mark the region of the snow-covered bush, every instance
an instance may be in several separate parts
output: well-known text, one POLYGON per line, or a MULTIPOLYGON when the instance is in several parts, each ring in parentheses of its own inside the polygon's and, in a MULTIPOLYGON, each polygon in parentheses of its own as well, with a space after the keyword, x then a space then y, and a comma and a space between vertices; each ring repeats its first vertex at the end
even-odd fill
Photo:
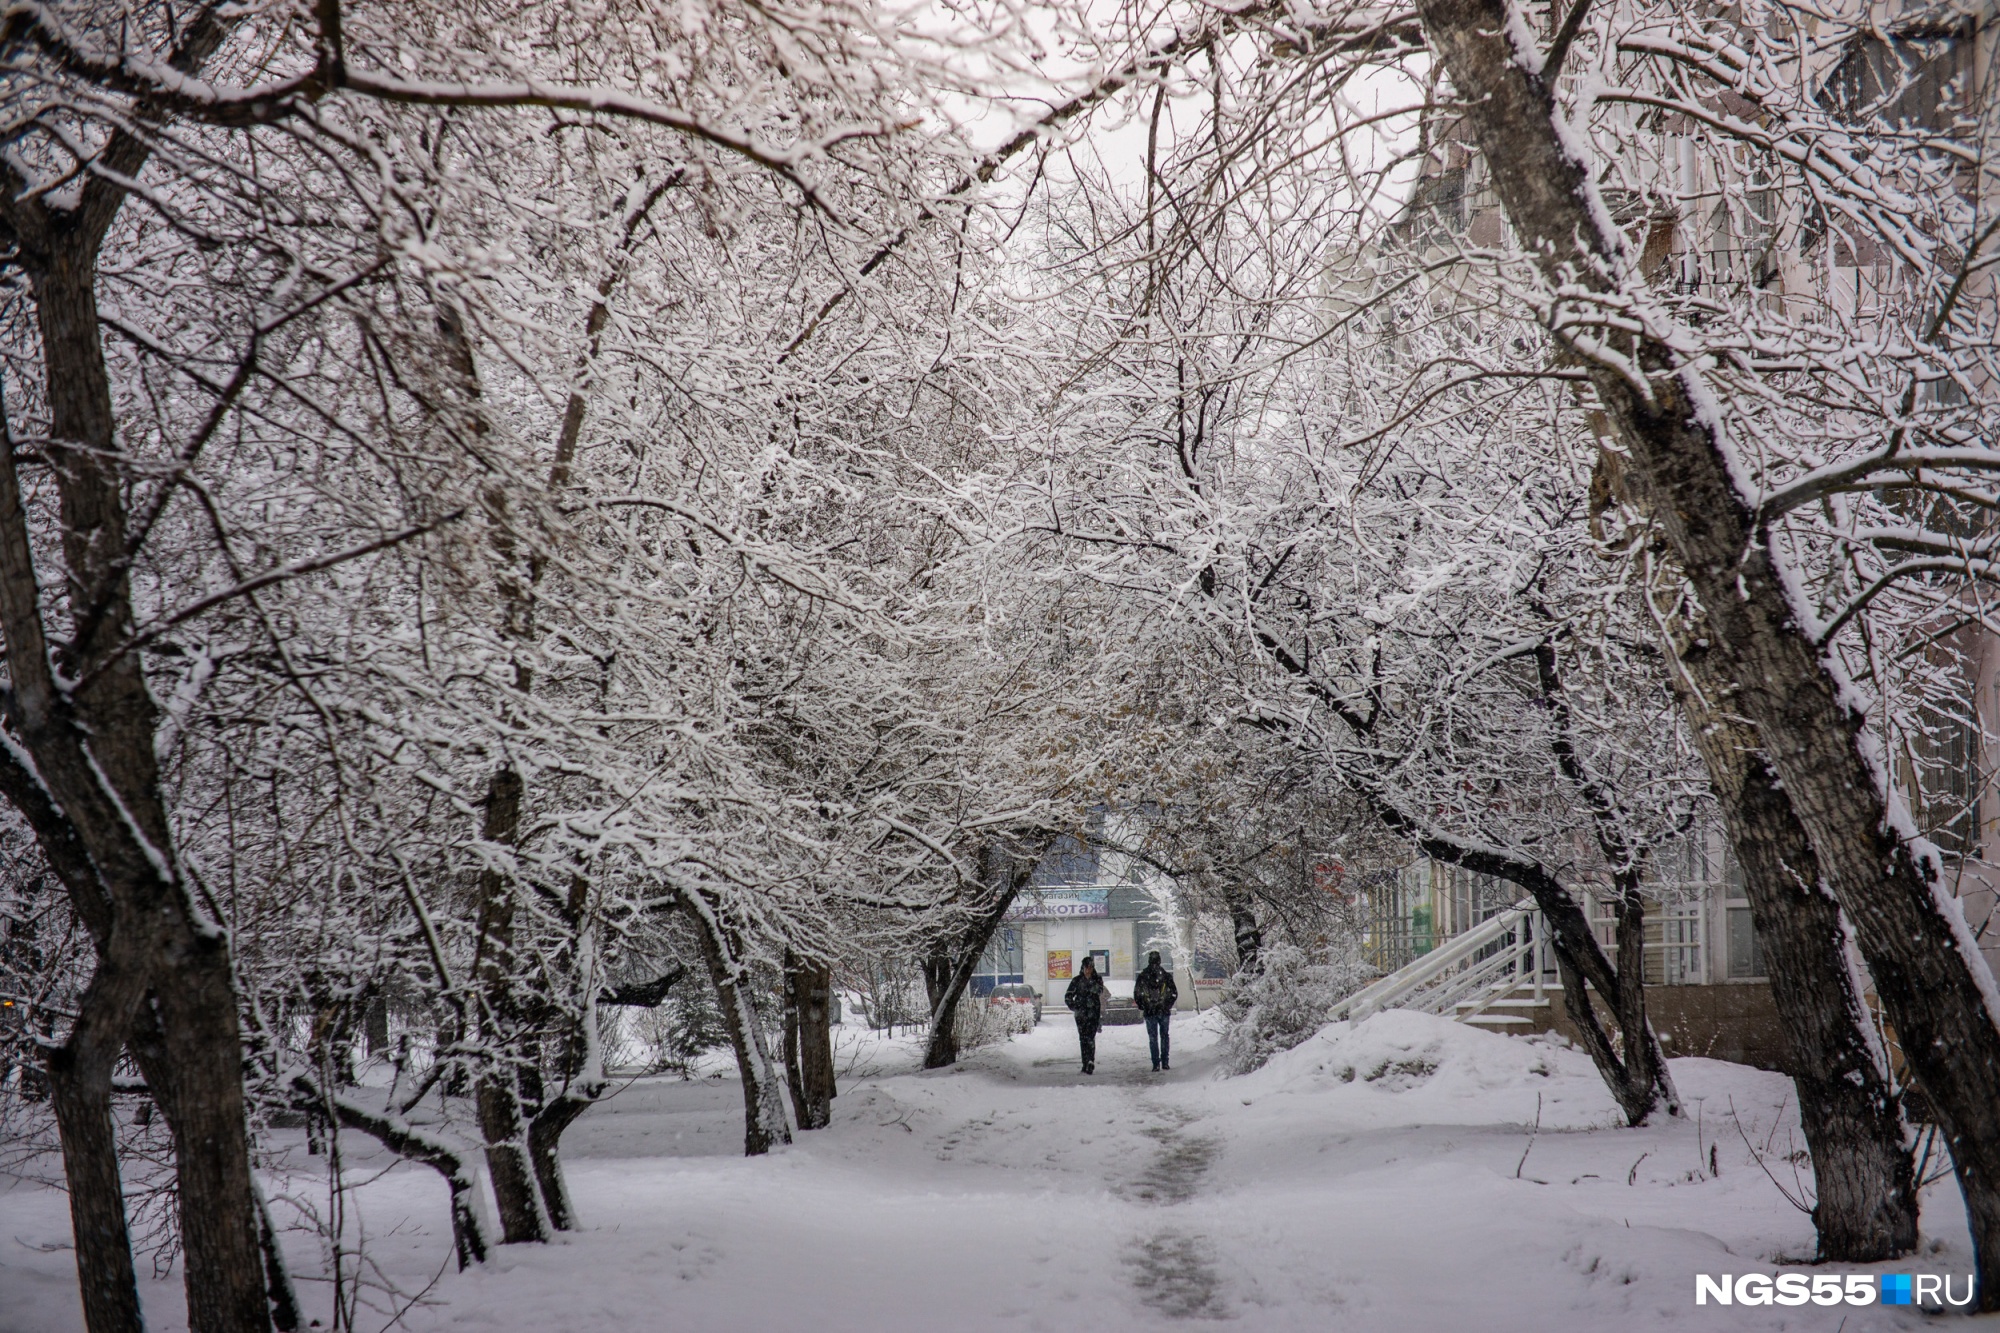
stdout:
POLYGON ((990 1022, 998 1025, 1008 1035, 1021 1035, 1032 1031, 1037 1023, 1033 1006, 1017 1003, 988 1006, 988 1018, 990 1022))
POLYGON ((728 1045, 730 1038, 709 986, 690 984, 655 1007, 622 1009, 615 1040, 607 1043, 609 1064, 637 1070, 647 1074, 678 1073, 683 1079, 691 1077, 702 1054, 728 1045))
POLYGON ((855 1012, 875 1031, 886 1031, 893 1037, 898 1026, 919 1026, 927 1021, 929 1011, 920 979, 910 969, 878 966, 859 971, 851 988, 856 998, 855 1012))
POLYGON ((1032 1014, 1019 1005, 989 1006, 985 998, 966 995, 958 1006, 955 1018, 956 1035, 960 1052, 1004 1040, 1015 1033, 1026 1031, 1032 1022, 1032 1014))
POLYGON ((1278 942, 1263 950, 1260 971, 1237 977, 1218 1004, 1227 1021, 1220 1041, 1225 1064, 1234 1073, 1244 1073, 1262 1066, 1272 1055, 1299 1045, 1324 1025, 1334 1004, 1372 979, 1373 971, 1351 944, 1334 946, 1311 953, 1290 942, 1278 942))

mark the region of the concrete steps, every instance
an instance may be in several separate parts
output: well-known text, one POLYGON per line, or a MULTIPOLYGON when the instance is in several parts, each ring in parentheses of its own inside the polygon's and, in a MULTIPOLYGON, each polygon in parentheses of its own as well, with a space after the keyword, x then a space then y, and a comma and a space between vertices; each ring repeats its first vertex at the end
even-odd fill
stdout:
POLYGON ((1472 1025, 1488 1027, 1530 1027, 1546 1016, 1542 1011, 1548 1011, 1560 993, 1559 988, 1544 987, 1542 998, 1536 1000, 1530 983, 1523 983, 1501 998, 1485 1001, 1470 999, 1459 1002, 1455 1007, 1456 1020, 1472 1025))

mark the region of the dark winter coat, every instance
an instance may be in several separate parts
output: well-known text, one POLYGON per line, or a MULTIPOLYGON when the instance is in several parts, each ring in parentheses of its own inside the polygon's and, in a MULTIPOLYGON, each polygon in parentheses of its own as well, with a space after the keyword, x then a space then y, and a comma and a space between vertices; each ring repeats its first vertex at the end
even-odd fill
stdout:
POLYGON ((1171 1012, 1178 999, 1177 987, 1170 973, 1157 964, 1150 964, 1136 977, 1134 988, 1134 1000, 1142 1015, 1159 1016, 1171 1012))
POLYGON ((1094 974, 1079 973, 1070 983, 1065 992, 1065 1004, 1075 1015, 1079 1027, 1087 1026, 1093 1030, 1102 1026, 1102 1009, 1109 995, 1101 977, 1094 974))

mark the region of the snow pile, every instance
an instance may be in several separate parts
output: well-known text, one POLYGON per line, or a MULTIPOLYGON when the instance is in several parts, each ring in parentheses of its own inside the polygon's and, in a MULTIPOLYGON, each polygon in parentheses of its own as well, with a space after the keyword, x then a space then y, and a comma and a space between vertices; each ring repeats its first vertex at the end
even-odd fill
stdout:
POLYGON ((1388 1010, 1361 1021, 1330 1023, 1314 1037, 1271 1058, 1263 1068, 1229 1082, 1240 1096, 1311 1093, 1329 1098, 1329 1112, 1354 1125, 1433 1123, 1489 1124, 1511 1120, 1553 1128, 1590 1128, 1622 1123, 1618 1110, 1589 1060, 1558 1037, 1517 1038, 1416 1011, 1388 1010))

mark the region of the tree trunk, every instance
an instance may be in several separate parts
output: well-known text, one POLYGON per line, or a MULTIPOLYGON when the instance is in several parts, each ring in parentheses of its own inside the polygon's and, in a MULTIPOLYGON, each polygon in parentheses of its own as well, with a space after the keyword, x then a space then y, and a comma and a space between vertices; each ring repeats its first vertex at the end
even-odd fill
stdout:
POLYGON ((1801 1124, 1813 1161, 1818 1256, 1822 1261, 1877 1262, 1912 1252, 1918 1241, 1918 1202, 1902 1117, 1878 1055, 1872 1027, 1851 967, 1838 906, 1823 885, 1811 843, 1750 727, 1728 709, 1736 688, 1717 668, 1699 627, 1668 642, 1673 686, 1707 768, 1738 861, 1786 1041, 1787 1065, 1797 1089, 1801 1124))
MULTIPOLYGON (((957 1008, 976 964, 977 954, 971 964, 962 966, 962 955, 948 945, 940 944, 920 964, 930 1010, 930 1029, 922 1067, 926 1069, 940 1068, 956 1063, 960 1053, 956 1023, 957 1008)), ((975 924, 968 932, 975 935, 980 932, 975 924)), ((990 940, 991 928, 984 933, 990 940)))
POLYGON ((161 969, 154 1001, 165 1064, 175 1072, 167 1087, 153 1089, 173 1138, 191 1330, 268 1329, 271 1315, 260 1229, 262 1211, 250 1164, 238 1013, 225 936, 198 936, 188 942, 171 969, 161 969))
POLYGON ((1239 885, 1227 885, 1223 892, 1223 898, 1231 919, 1240 975, 1249 976, 1261 971, 1262 930, 1249 899, 1239 885))
MULTIPOLYGON (((1618 973, 1607 986, 1595 988, 1618 1031, 1617 1042, 1605 1028, 1585 978, 1585 968, 1596 969, 1559 943, 1554 946, 1566 1011, 1588 1055, 1631 1126, 1641 1125, 1663 1099, 1672 1111, 1677 1103, 1665 1086, 1664 1062, 1645 1015, 1643 1000, 1643 902, 1635 902, 1631 911, 1620 909, 1617 922, 1618 973), (1635 1011, 1632 992, 1639 996, 1635 1011)), ((1578 918, 1584 915, 1570 900, 1578 918)))
POLYGON ((1512 44, 1522 18, 1507 0, 1419 0, 1419 13, 1456 90, 1509 219, 1546 280, 1586 299, 1595 292, 1618 300, 1630 316, 1616 354, 1564 339, 1582 361, 1647 507, 1708 615, 1707 642, 1719 677, 1736 685, 1736 707, 1755 728, 1833 891, 1851 921, 1885 1011, 1944 1131, 1956 1167, 1977 1258, 1980 1309, 2000 1309, 2000 1028, 1983 995, 1992 979, 1937 871, 1899 832, 1885 773, 1865 749, 1867 723, 1802 625, 1769 533, 1759 528, 1733 478, 1731 444, 1721 437, 1697 363, 1677 345, 1698 346, 1699 338, 1665 321, 1627 262, 1620 235, 1598 230, 1605 213, 1570 131, 1558 128, 1551 90, 1512 44), (1646 377, 1643 391, 1628 378, 1635 369, 1646 377))
POLYGON ((575 977, 580 1010, 561 1037, 561 1073, 565 1084, 553 1099, 546 1099, 539 1072, 535 1078, 528 1132, 529 1154, 548 1221, 556 1231, 573 1230, 578 1225, 560 1159, 559 1146, 562 1133, 602 1095, 607 1085, 596 1040, 599 1003, 638 1003, 656 1007, 685 970, 678 968, 652 983, 591 992, 596 985, 593 947, 583 928, 588 886, 582 879, 574 879, 566 912, 574 933, 565 971, 575 977))
MULTIPOLYGON (((490 867, 481 872, 475 971, 480 983, 484 1010, 481 1034, 485 1048, 473 1092, 505 1244, 548 1241, 549 1225, 532 1162, 527 1119, 520 1101, 519 1074, 510 1054, 516 1034, 513 967, 514 896, 511 875, 490 867)), ((513 849, 518 839, 524 785, 517 771, 503 766, 489 780, 483 835, 486 842, 513 849)))
POLYGON ((116 963, 101 961, 67 1042, 49 1056, 48 1073, 69 1195, 82 1301, 88 1333, 139 1333, 143 1328, 120 1178, 112 1100, 112 1073, 123 1043, 120 1036, 139 997, 138 979, 122 976, 116 963))
POLYGON ((1025 888, 1056 835, 1040 829, 1026 836, 1018 855, 1000 842, 984 844, 977 857, 986 898, 972 910, 970 920, 957 937, 939 941, 921 965, 931 1010, 929 1039, 923 1063, 925 1070, 955 1064, 959 1054, 956 1030, 956 1011, 978 963, 1020 891, 1025 888))
POLYGON ((559 1142, 563 1133, 602 1093, 604 1084, 598 1083, 579 1088, 568 1089, 539 1109, 529 1124, 528 1137, 529 1152, 543 1204, 551 1226, 558 1231, 574 1230, 577 1225, 575 1209, 568 1193, 559 1155, 559 1142))
POLYGON ((1839 907, 1823 890, 1809 842, 1762 755, 1745 748, 1735 765, 1745 771, 1745 788, 1724 812, 1745 874, 1745 888, 1786 1036, 1788 1061, 1798 1093, 1802 1125, 1813 1162, 1819 1254, 1822 1260, 1874 1262, 1912 1253, 1918 1243, 1918 1201, 1899 1106, 1877 1058, 1867 1015, 1849 966, 1839 907))
POLYGON ((794 1120, 800 1130, 812 1127, 807 1124, 807 1103, 804 1090, 804 1077, 801 1065, 801 1035, 799 1031, 801 1016, 800 979, 797 974, 798 960, 789 946, 784 955, 782 1045, 782 1054, 788 1088, 792 1101, 794 1120))
POLYGON ((1633 1109, 1643 1107, 1640 1116, 1648 1115, 1661 1096, 1676 1113, 1679 1106, 1671 1088, 1664 1055, 1647 1015, 1644 958, 1645 905, 1640 890, 1640 870, 1634 865, 1617 876, 1618 895, 1614 905, 1619 988, 1615 1010, 1624 1073, 1620 1101, 1632 1123, 1633 1109))
MULTIPOLYGON (((549 1226, 558 1231, 575 1230, 578 1221, 568 1192, 559 1154, 560 1137, 603 1093, 606 1088, 589 1026, 596 1021, 596 1004, 586 1004, 581 1020, 571 1027, 563 1059, 563 1073, 568 1085, 552 1099, 543 1102, 539 1075, 534 1080, 534 1093, 527 1101, 534 1110, 528 1125, 528 1149, 549 1226)), ((687 972, 678 967, 651 981, 606 988, 598 993, 595 1003, 655 1008, 687 972)), ((580 914, 580 885, 572 885, 571 918, 580 914)), ((591 982, 587 968, 580 977, 586 986, 591 982)))
POLYGON ((1621 960, 1615 972, 1604 955, 1586 916, 1574 897, 1544 873, 1526 883, 1548 928, 1564 992, 1566 1011, 1600 1074, 1632 1127, 1643 1123, 1662 1103, 1673 1115, 1679 1112, 1656 1037, 1645 1018, 1642 963, 1628 963, 1627 953, 1643 954, 1643 910, 1621 911, 1617 941, 1621 960), (1619 1033, 1616 1044, 1606 1032, 1589 991, 1600 996, 1619 1033))
POLYGON ((785 1062, 798 1128, 808 1130, 826 1127, 831 1121, 831 1103, 837 1092, 830 1026, 832 1003, 832 969, 823 963, 798 959, 788 950, 786 956, 786 995, 785 1062))
POLYGON ((389 1015, 387 1001, 381 994, 370 995, 366 1003, 363 1018, 363 1035, 370 1058, 379 1058, 391 1050, 392 1044, 389 1033, 389 1015))
POLYGON ((527 1126, 518 1097, 508 1085, 511 1071, 503 1069, 485 1071, 476 1082, 475 1102, 502 1232, 503 1243, 527 1243, 548 1241, 548 1223, 533 1166, 527 1126))
MULTIPOLYGON (((1572 714, 1561 676, 1554 639, 1546 636, 1535 648, 1538 683, 1550 721, 1549 746, 1559 769, 1582 797, 1599 850, 1612 870, 1617 958, 1616 990, 1604 992, 1620 1037, 1618 1057, 1609 1063, 1599 1062, 1631 1124, 1637 1125, 1661 1101, 1676 1115, 1679 1109, 1663 1053, 1648 1021, 1645 1002, 1644 929, 1645 910, 1641 887, 1645 848, 1628 835, 1627 813, 1615 790, 1590 771, 1575 745, 1572 714)), ((1535 610, 1552 622, 1540 602, 1532 602, 1535 610)))
POLYGON ((91 1333, 139 1333, 143 1328, 120 1180, 109 1073, 78 1069, 65 1060, 66 1052, 57 1052, 50 1062, 49 1074, 72 1216, 73 1235, 86 1329, 91 1333))
POLYGON ((775 1143, 791 1143, 791 1131, 785 1116, 782 1091, 773 1070, 753 999, 747 990, 747 970, 706 903, 692 906, 697 934, 738 1065, 746 1109, 745 1156, 766 1154, 775 1143))

